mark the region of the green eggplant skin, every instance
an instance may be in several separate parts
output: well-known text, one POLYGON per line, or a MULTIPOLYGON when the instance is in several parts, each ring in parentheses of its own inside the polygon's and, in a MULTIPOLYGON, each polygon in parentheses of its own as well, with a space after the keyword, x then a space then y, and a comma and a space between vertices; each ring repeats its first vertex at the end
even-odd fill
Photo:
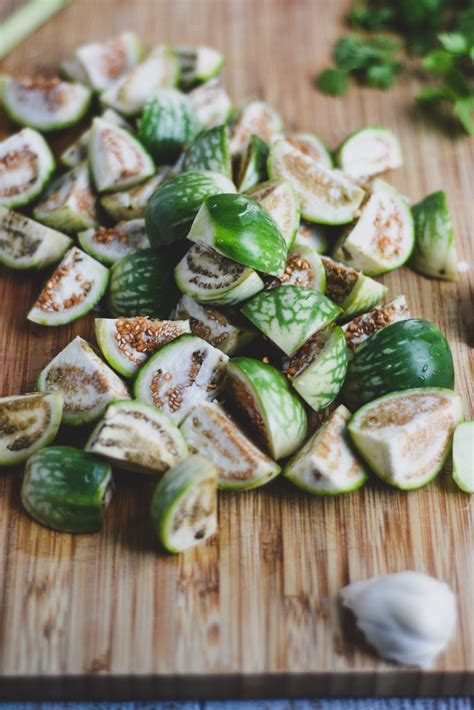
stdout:
POLYGON ((114 317, 129 316, 152 316, 166 319, 178 300, 178 290, 174 281, 173 271, 174 263, 170 256, 150 247, 124 257, 115 263, 110 270, 110 280, 108 298, 109 310, 114 317))
POLYGON ((189 148, 185 154, 183 162, 183 172, 192 171, 209 171, 224 174, 227 178, 232 179, 232 170, 228 136, 228 127, 223 124, 203 131, 194 139, 189 148))
POLYGON ((454 388, 454 370, 452 354, 447 340, 431 322, 419 319, 409 319, 396 322, 369 336, 355 351, 349 366, 343 390, 343 399, 351 411, 355 411, 368 402, 392 392, 415 388, 454 388))
POLYGON ((454 232, 447 202, 446 194, 441 190, 428 195, 420 202, 413 206, 412 211, 415 227, 415 246, 408 264, 416 271, 427 276, 454 281, 458 275, 457 257, 454 232))
POLYGON ((168 245, 185 238, 199 209, 206 198, 221 192, 229 192, 236 191, 233 183, 227 178, 221 174, 203 171, 189 171, 169 179, 154 192, 149 201, 145 214, 145 226, 151 245, 158 248, 168 245))
POLYGON ((33 455, 27 462, 21 493, 22 503, 30 515, 38 522, 48 527, 62 532, 79 533, 97 532, 103 525, 103 511, 111 485, 111 466, 88 453, 68 446, 52 446, 44 449, 33 455))

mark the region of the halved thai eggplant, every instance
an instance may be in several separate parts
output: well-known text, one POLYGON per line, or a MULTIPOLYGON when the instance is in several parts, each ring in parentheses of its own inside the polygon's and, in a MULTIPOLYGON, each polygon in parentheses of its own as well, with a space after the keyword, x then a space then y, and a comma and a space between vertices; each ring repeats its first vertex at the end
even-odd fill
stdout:
MULTIPOLYGON (((60 160, 63 165, 69 168, 73 168, 77 166, 88 159, 88 146, 90 135, 90 129, 88 129, 80 135, 79 138, 61 153, 60 160)), ((123 117, 112 109, 106 109, 102 114, 102 118, 107 121, 127 130, 131 131, 132 127, 123 117)))
POLYGON ((150 246, 143 219, 137 219, 124 222, 120 222, 114 227, 100 227, 97 229, 91 229, 78 234, 78 240, 82 248, 90 255, 107 265, 111 265, 123 257, 150 246))
POLYGON ((103 41, 90 43, 81 46, 75 51, 73 59, 62 64, 63 72, 67 75, 73 74, 72 78, 77 81, 81 81, 96 91, 102 91, 110 87, 140 61, 142 51, 139 39, 135 33, 127 31, 103 41))
POLYGON ((234 162, 236 178, 236 183, 240 192, 244 192, 261 183, 268 179, 267 164, 269 153, 269 148, 268 144, 256 135, 252 134, 248 142, 242 152, 235 157, 234 162))
POLYGON ((163 473, 180 461, 188 456, 188 448, 182 434, 166 415, 154 406, 131 400, 113 401, 108 407, 103 417, 91 434, 85 446, 86 451, 108 459, 112 463, 123 469, 139 473, 155 475, 163 473))
POLYGON ((215 77, 220 73, 225 61, 224 55, 219 51, 213 48, 206 46, 200 45, 193 47, 188 47, 182 46, 175 48, 180 67, 180 84, 185 90, 191 88, 197 84, 205 82, 215 77))
POLYGON ((0 263, 10 268, 18 270, 38 270, 58 262, 72 244, 72 240, 65 235, 40 224, 20 214, 4 208, 0 206, 0 263))
POLYGON ((242 319, 238 319, 230 309, 219 309, 202 304, 183 294, 179 300, 172 314, 172 318, 189 320, 190 327, 193 334, 205 340, 228 355, 233 354, 251 342, 256 336, 256 332, 247 327, 242 319))
POLYGON ((289 251, 284 273, 279 279, 275 279, 276 285, 284 286, 291 285, 308 287, 324 294, 326 283, 326 274, 324 266, 320 257, 316 251, 308 246, 296 244, 289 251))
POLYGON ((232 171, 228 141, 228 130, 227 126, 223 124, 203 131, 194 139, 185 154, 183 160, 182 169, 184 172, 191 171, 209 171, 217 173, 221 173, 232 180, 232 171))
POLYGON ((59 352, 41 372, 37 382, 37 389, 42 392, 62 391, 64 402, 62 422, 69 425, 79 425, 98 420, 102 415, 109 403, 116 399, 125 399, 129 397, 126 385, 110 367, 98 356, 93 348, 81 336, 76 336, 63 350, 59 352))
POLYGON ((213 402, 203 402, 193 409, 181 426, 181 430, 191 453, 200 453, 215 465, 217 470, 217 485, 219 489, 240 490, 248 490, 264 485, 273 479, 281 471, 280 467, 250 441, 234 420, 230 418, 220 405, 213 402))
POLYGON ((128 318, 124 317, 114 319, 100 318, 95 319, 95 331, 97 342, 104 357, 115 370, 125 377, 133 377, 148 358, 161 347, 182 334, 191 332, 189 320, 159 320, 141 316, 128 318))
POLYGON ((321 257, 326 273, 326 296, 338 305, 343 311, 342 317, 346 319, 367 311, 372 308, 383 299, 387 292, 387 287, 356 270, 344 264, 339 263, 328 257, 321 257))
POLYGON ((92 95, 90 90, 81 84, 65 82, 56 77, 52 78, 39 77, 24 79, 3 76, 2 81, 2 93, 1 97, 5 111, 12 121, 20 125, 46 132, 67 128, 79 122, 88 110, 92 95))
POLYGON ((231 155, 236 155, 242 152, 246 147, 252 135, 256 135, 267 143, 271 143, 278 136, 282 134, 283 126, 283 122, 278 112, 269 104, 263 101, 257 100, 249 102, 241 108, 232 127, 230 142, 231 155))
POLYGON ((410 207, 403 196, 394 187, 377 178, 373 184, 368 198, 360 208, 357 222, 342 237, 336 246, 333 256, 337 260, 362 271, 368 276, 377 276, 400 267, 407 261, 411 254, 414 244, 414 225, 410 207))
POLYGON ((173 261, 169 255, 154 249, 143 249, 119 260, 110 268, 110 283, 108 295, 108 304, 111 315, 115 317, 132 316, 150 316, 167 318, 177 299, 178 293, 173 276, 173 261))
POLYGON ((351 222, 364 197, 364 192, 361 188, 338 171, 328 168, 300 150, 287 140, 277 140, 271 147, 268 162, 268 171, 271 179, 283 178, 289 180, 293 185, 300 200, 301 215, 306 221, 328 224, 343 224, 351 222))
POLYGON ((190 171, 171 178, 158 188, 150 199, 145 216, 147 232, 152 245, 158 247, 164 246, 185 238, 203 202, 207 197, 221 193, 230 193, 235 192, 235 187, 231 181, 222 174, 203 171, 190 171))
POLYGON ((394 487, 407 490, 421 487, 433 479, 442 467, 449 454, 454 430, 463 417, 461 398, 451 390, 439 388, 416 388, 388 394, 370 402, 357 411, 351 419, 348 426, 351 438, 359 453, 377 476, 394 487))
POLYGON ((170 168, 165 166, 159 167, 156 174, 138 185, 127 190, 110 193, 102 195, 100 199, 100 204, 113 219, 117 222, 130 219, 140 219, 145 217, 146 208, 151 197, 157 189, 169 176, 170 168))
POLYGON ((198 244, 193 244, 176 267, 174 273, 176 282, 180 290, 185 294, 199 301, 217 305, 231 305, 244 301, 263 289, 265 285, 259 275, 255 271, 221 255, 222 254, 198 244))
POLYGON ((372 334, 397 321, 409 319, 411 316, 406 301, 405 296, 402 295, 387 303, 375 307, 369 311, 358 316, 342 326, 345 336, 350 356, 354 350, 372 334))
POLYGON ((218 395, 225 374, 228 356, 202 339, 193 335, 184 334, 165 345, 149 359, 141 369, 135 382, 134 391, 136 398, 162 409, 174 422, 180 424, 188 414, 199 402, 212 399, 218 395))
POLYGON ((300 210, 298 197, 291 183, 286 180, 274 180, 257 185, 245 193, 265 208, 270 214, 276 222, 285 241, 288 249, 293 245, 300 220, 300 210))
POLYGON ((11 208, 23 206, 34 200, 42 191, 48 182, 55 168, 55 162, 52 152, 41 134, 34 130, 26 128, 0 142, 0 205, 11 208))
POLYGON ((202 205, 191 227, 188 237, 191 241, 213 249, 238 263, 264 273, 279 276, 284 272, 287 254, 286 243, 275 221, 263 207, 246 196, 234 194, 220 194, 207 198, 202 205))
POLYGON ((132 68, 109 88, 100 95, 102 103, 113 108, 124 115, 135 115, 140 113, 149 100, 155 95, 157 90, 164 88, 173 88, 179 81, 179 62, 174 52, 168 45, 161 45, 154 48, 142 62, 132 68))
POLYGON ((282 350, 288 356, 293 355, 313 334, 327 326, 336 319, 341 312, 340 308, 323 295, 311 288, 293 285, 288 285, 264 291, 252 297, 244 306, 241 311, 258 329, 282 350))
POLYGON ((74 246, 65 256, 45 284, 35 303, 29 312, 27 317, 29 321, 47 326, 59 326, 73 321, 91 311, 103 296, 107 287, 109 276, 108 269, 99 262, 74 246))
POLYGON ((321 164, 328 168, 332 168, 334 166, 334 162, 331 153, 324 142, 317 136, 311 133, 295 133, 287 136, 287 140, 299 150, 321 164))
POLYGON ((0 467, 12 466, 23 462, 40 449, 50 444, 57 434, 61 421, 63 406, 63 398, 61 392, 44 392, 4 397, 0 399, 0 467))
POLYGON ((92 124, 88 148, 89 163, 95 185, 99 192, 113 192, 127 189, 141 183, 154 174, 155 168, 151 158, 140 143, 127 131, 120 127, 112 124, 102 118, 96 117, 92 124))
POLYGON ((402 163, 401 149, 397 138, 390 130, 379 126, 369 126, 353 133, 345 140, 338 149, 336 155, 337 164, 345 174, 357 180, 366 179, 390 169, 400 167, 402 163))
POLYGON ((182 461, 165 473, 155 489, 151 506, 151 519, 158 539, 167 551, 173 553, 180 553, 202 542, 216 533, 217 529, 217 472, 213 464, 201 456, 196 454, 182 461))
POLYGON ((84 451, 67 446, 54 446, 43 449, 30 458, 26 467, 21 492, 21 500, 28 513, 38 522, 48 527, 62 532, 81 533, 97 532, 103 525, 104 510, 110 501, 112 489, 112 472, 109 464, 84 451))
POLYGON ((324 254, 328 252, 329 248, 329 242, 326 228, 322 225, 314 223, 308 223, 301 221, 296 233, 294 244, 312 248, 319 254, 324 254))
POLYGON ((319 412, 329 405, 337 396, 343 386, 348 364, 347 347, 342 329, 337 326, 333 327, 329 326, 323 330, 314 334, 293 356, 285 361, 283 365, 283 370, 294 388, 313 410, 319 412))
POLYGON ((152 99, 147 104, 141 117, 138 122, 138 128, 137 137, 153 157, 156 162, 162 164, 171 164, 178 159, 185 146, 189 145, 201 130, 198 118, 191 103, 186 95, 175 89, 168 88, 156 91, 152 99))
POLYGON ((277 460, 290 455, 303 443, 307 432, 307 418, 305 409, 283 374, 269 364, 247 357, 240 357, 230 360, 227 369, 227 390, 232 408, 236 411, 242 423, 253 437, 277 460))
POLYGON ((442 191, 438 191, 427 196, 412 208, 415 228, 415 246, 409 261, 409 265, 418 272, 432 277, 450 280, 455 280, 458 276, 458 264, 454 232, 447 202, 446 194, 442 191))
POLYGON ((474 421, 463 421, 457 425, 454 434, 452 449, 453 449, 453 478, 458 487, 463 491, 474 495, 474 421))
POLYGON ((310 493, 318 495, 336 495, 353 491, 361 487, 367 480, 367 473, 359 459, 355 456, 347 429, 351 414, 344 405, 340 405, 323 423, 303 447, 286 465, 283 472, 284 476, 297 486, 310 493))
POLYGON ((96 199, 91 186, 87 164, 83 163, 64 174, 52 182, 42 199, 35 208, 33 214, 35 219, 55 229, 71 234, 94 227, 97 223, 96 204, 96 199))
POLYGON ((208 129, 228 122, 232 114, 233 109, 231 100, 225 89, 217 78, 208 81, 194 89, 187 95, 197 115, 199 122, 204 129, 208 129))

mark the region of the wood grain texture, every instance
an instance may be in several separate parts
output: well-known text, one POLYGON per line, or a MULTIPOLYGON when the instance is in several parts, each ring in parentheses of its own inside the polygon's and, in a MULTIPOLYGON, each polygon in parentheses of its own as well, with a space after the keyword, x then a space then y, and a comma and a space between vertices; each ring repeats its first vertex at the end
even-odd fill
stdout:
MULTIPOLYGON (((117 491, 102 534, 77 536, 54 533, 34 523, 22 510, 19 498, 21 470, 0 474, 0 697, 109 698, 356 695, 463 694, 474 693, 472 512, 468 496, 457 490, 445 470, 432 485, 418 492, 400 493, 373 482, 358 493, 337 499, 315 499, 278 480, 266 488, 244 494, 222 494, 219 506, 219 537, 180 557, 165 556, 156 549, 147 515, 152 484, 130 475, 117 475, 117 491), (341 586, 362 577, 413 568, 447 581, 458 595, 460 621, 455 639, 431 671, 423 673, 378 661, 352 632, 350 621, 341 615, 335 598, 341 586)), ((132 27, 148 42, 210 43, 227 54, 226 82, 232 97, 262 96, 279 107, 289 127, 315 131, 333 148, 351 131, 371 122, 391 127, 401 138, 406 166, 387 178, 415 201, 434 189, 446 189, 456 228, 460 257, 472 264, 473 198, 473 147, 466 138, 451 137, 411 110, 419 79, 410 72, 388 93, 352 88, 346 98, 335 100, 321 96, 310 85, 314 72, 326 64, 333 41, 339 35, 346 2, 316 0, 77 0, 2 62, 1 71, 52 70, 78 44, 132 27)), ((30 391, 41 368, 77 333, 92 339, 92 317, 53 331, 27 324, 25 317, 43 278, 13 274, 0 271, 0 360, 1 394, 30 391)), ((385 278, 391 297, 404 292, 413 314, 433 320, 447 335, 454 353, 458 388, 464 399, 466 415, 473 414, 469 350, 473 335, 472 269, 455 284, 430 281, 403 269, 385 278)), ((69 142, 72 133, 54 139, 57 149, 69 142)))

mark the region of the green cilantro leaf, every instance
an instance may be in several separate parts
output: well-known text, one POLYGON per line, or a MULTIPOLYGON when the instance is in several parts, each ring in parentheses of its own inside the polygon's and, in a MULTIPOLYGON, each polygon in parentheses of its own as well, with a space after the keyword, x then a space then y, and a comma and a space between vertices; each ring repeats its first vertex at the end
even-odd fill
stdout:
POLYGON ((452 54, 465 54, 468 50, 468 42, 467 38, 463 35, 459 33, 442 33, 437 36, 444 49, 448 52, 452 54))
POLYGON ((324 93, 331 96, 341 96, 346 93, 348 86, 347 72, 345 70, 338 68, 328 68, 320 73, 316 79, 316 83, 319 89, 324 93))

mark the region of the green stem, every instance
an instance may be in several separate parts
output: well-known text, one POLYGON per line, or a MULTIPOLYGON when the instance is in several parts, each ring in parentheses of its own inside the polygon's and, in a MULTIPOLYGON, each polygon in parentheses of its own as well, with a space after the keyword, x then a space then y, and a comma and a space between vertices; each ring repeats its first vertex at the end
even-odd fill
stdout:
POLYGON ((0 24, 0 60, 4 57, 21 42, 54 14, 68 4, 72 0, 31 0, 15 11, 4 21, 0 24))

